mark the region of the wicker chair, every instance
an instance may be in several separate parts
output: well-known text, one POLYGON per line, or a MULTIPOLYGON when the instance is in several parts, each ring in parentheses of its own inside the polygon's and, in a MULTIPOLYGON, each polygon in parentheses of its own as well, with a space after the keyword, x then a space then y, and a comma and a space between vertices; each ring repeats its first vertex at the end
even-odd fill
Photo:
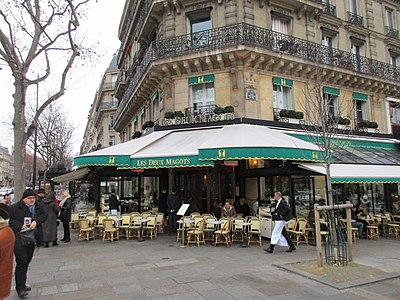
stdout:
POLYGON ((94 227, 89 226, 89 221, 86 219, 79 219, 78 223, 79 227, 78 241, 79 240, 84 240, 88 241, 95 238, 94 233, 94 227))
POLYGON ((261 221, 262 220, 253 218, 248 221, 251 223, 250 227, 248 231, 248 246, 251 242, 255 242, 259 243, 260 246, 262 246, 261 229, 261 221), (257 240, 253 241, 251 237, 255 235, 258 237, 257 240))
POLYGON ((204 233, 204 229, 205 223, 204 219, 201 219, 196 222, 194 227, 193 229, 188 231, 187 234, 187 245, 189 245, 191 243, 197 243, 198 247, 201 243, 205 244, 204 233), (196 237, 195 238, 192 242, 192 237, 196 237))
POLYGON ((220 221, 224 221, 223 222, 220 229, 215 231, 215 242, 214 244, 215 246, 220 243, 224 243, 228 246, 230 245, 231 241, 230 237, 231 231, 231 220, 227 218, 221 218, 220 221), (224 238, 224 241, 222 241, 222 238, 224 238))
POLYGON ((114 239, 118 240, 119 238, 119 233, 118 228, 115 228, 115 220, 108 218, 107 218, 103 220, 103 227, 104 225, 103 232, 103 241, 109 240, 113 243, 114 239))

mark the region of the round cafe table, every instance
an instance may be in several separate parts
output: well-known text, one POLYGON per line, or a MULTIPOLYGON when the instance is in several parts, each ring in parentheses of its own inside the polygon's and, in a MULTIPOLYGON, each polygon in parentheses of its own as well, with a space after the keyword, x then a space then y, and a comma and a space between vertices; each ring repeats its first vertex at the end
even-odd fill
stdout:
POLYGON ((190 224, 194 223, 194 220, 188 219, 184 219, 182 220, 178 220, 177 223, 182 224, 184 224, 184 226, 182 226, 182 243, 180 247, 183 248, 188 246, 185 245, 186 229, 185 231, 186 227, 185 224, 190 224))

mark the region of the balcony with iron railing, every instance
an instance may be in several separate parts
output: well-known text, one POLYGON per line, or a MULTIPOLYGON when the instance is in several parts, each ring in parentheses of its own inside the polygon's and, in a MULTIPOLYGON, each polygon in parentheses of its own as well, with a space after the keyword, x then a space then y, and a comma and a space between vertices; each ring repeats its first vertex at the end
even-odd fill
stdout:
POLYGON ((162 59, 182 56, 202 51, 219 50, 230 47, 239 46, 252 46, 262 49, 289 55, 303 59, 310 62, 326 65, 360 73, 378 78, 381 80, 388 80, 400 83, 400 68, 386 63, 355 54, 308 41, 245 23, 239 23, 200 32, 195 35, 188 34, 166 39, 156 41, 150 44, 137 68, 121 101, 116 113, 117 120, 132 94, 138 86, 139 81, 143 78, 146 71, 151 62, 162 59))
POLYGON ((391 27, 387 26, 385 26, 385 33, 387 37, 393 38, 395 39, 399 39, 399 30, 397 30, 391 27))
POLYGON ((323 6, 323 11, 325 14, 330 15, 336 17, 336 6, 329 4, 324 3, 323 6))
POLYGON ((352 12, 348 11, 347 14, 348 19, 347 20, 349 23, 357 25, 363 27, 363 17, 352 12))

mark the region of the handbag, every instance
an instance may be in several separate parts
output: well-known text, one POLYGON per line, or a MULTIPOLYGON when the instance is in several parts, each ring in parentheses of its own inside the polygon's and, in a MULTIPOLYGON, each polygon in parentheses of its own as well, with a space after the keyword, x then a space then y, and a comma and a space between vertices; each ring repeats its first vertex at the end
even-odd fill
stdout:
POLYGON ((35 242, 35 230, 31 229, 27 229, 27 230, 20 231, 18 234, 21 245, 25 247, 33 244, 34 246, 35 242))

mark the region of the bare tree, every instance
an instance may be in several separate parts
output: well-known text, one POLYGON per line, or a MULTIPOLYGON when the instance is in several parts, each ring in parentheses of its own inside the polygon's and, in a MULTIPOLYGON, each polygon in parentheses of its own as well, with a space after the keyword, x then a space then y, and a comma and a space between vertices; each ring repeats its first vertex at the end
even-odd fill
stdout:
POLYGON ((27 141, 34 131, 38 123, 38 118, 45 108, 58 99, 65 93, 67 79, 78 56, 85 51, 77 45, 76 38, 83 7, 89 0, 76 1, 72 0, 16 0, 14 1, 3 1, 0 5, 0 59, 8 65, 14 78, 14 112, 13 121, 14 135, 15 195, 18 199, 22 194, 24 188, 25 168, 24 158, 27 141), (50 84, 58 86, 45 101, 38 108, 32 120, 28 123, 26 113, 26 106, 28 95, 28 88, 37 85, 50 84))
MULTIPOLYGON (((38 155, 42 158, 46 166, 50 166, 57 161, 62 161, 67 164, 71 160, 72 152, 71 141, 75 127, 68 122, 66 114, 58 104, 52 102, 44 111, 39 118, 37 130, 37 142, 36 147, 38 155)), ((32 135, 28 141, 28 147, 34 150, 35 148, 35 143, 34 138, 32 135)))

